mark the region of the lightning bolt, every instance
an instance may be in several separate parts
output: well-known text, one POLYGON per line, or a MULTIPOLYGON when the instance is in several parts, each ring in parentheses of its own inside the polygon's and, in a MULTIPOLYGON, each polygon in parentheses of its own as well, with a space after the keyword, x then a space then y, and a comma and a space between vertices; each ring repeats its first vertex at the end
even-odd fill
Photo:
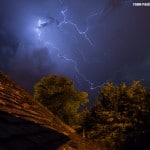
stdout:
POLYGON ((84 77, 84 73, 83 75, 78 68, 77 63, 74 59, 68 58, 66 56, 59 54, 58 53, 58 57, 61 58, 62 58, 66 61, 71 62, 74 66, 74 68, 77 74, 86 82, 90 85, 90 90, 93 90, 98 88, 102 86, 100 85, 94 86, 95 84, 88 79, 87 79, 85 75, 84 77))
POLYGON ((95 46, 94 45, 88 36, 87 33, 89 31, 88 24, 87 26, 85 30, 86 31, 82 31, 78 28, 77 24, 76 24, 73 22, 69 20, 67 20, 66 14, 68 11, 68 9, 64 9, 66 10, 62 10, 61 13, 63 16, 63 21, 57 26, 60 27, 64 24, 69 24, 74 27, 79 34, 83 36, 84 36, 84 37, 88 42, 91 46, 95 46))
POLYGON ((54 45, 52 44, 54 43, 47 42, 46 41, 45 46, 51 47, 51 48, 56 50, 57 52, 57 57, 63 59, 68 62, 73 64, 74 68, 75 71, 78 76, 79 77, 83 79, 87 84, 88 82, 89 88, 90 90, 94 90, 102 86, 104 84, 99 85, 95 85, 95 83, 94 83, 88 79, 87 78, 84 74, 81 73, 78 67, 77 63, 74 59, 66 57, 63 53, 62 55, 62 50, 61 50, 54 45))
MULTIPOLYGON (((89 25, 90 18, 97 16, 103 15, 105 12, 105 8, 103 9, 99 9, 95 11, 90 13, 87 18, 86 21, 87 21, 87 25, 84 31, 80 30, 77 24, 73 22, 72 21, 67 19, 67 17, 68 9, 61 10, 61 14, 63 18, 63 21, 58 24, 57 26, 60 28, 67 24, 67 25, 71 25, 79 35, 83 36, 87 42, 88 42, 90 46, 95 47, 95 46, 91 40, 88 36, 89 28, 88 23, 89 25)), ((45 44, 45 46, 51 47, 51 48, 56 50, 57 52, 57 56, 59 59, 63 59, 68 62, 73 64, 74 68, 75 71, 79 78, 80 78, 84 81, 89 85, 89 89, 92 90, 94 90, 101 87, 101 86, 105 84, 105 83, 97 85, 88 79, 79 69, 77 61, 71 58, 66 57, 66 55, 62 54, 62 50, 56 46, 52 43, 51 43, 48 41, 46 41, 45 44)), ((40 39, 41 36, 41 30, 42 24, 44 24, 45 23, 40 20, 38 20, 38 24, 36 30, 40 39)), ((64 0, 59 0, 60 4, 62 5, 64 2, 64 0)))

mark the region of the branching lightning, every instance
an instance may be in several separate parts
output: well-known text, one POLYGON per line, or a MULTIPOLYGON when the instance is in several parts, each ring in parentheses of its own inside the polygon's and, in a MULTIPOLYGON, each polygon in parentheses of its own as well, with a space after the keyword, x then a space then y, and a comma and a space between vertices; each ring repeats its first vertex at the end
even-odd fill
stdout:
POLYGON ((66 14, 68 11, 68 9, 64 9, 66 10, 62 10, 61 13, 63 16, 63 20, 58 26, 60 27, 64 24, 69 24, 73 26, 80 35, 84 36, 84 38, 88 41, 91 46, 94 46, 92 42, 88 36, 87 33, 89 29, 87 24, 87 26, 85 30, 86 31, 82 31, 78 28, 77 24, 76 24, 73 22, 69 20, 67 20, 66 14))
MULTIPOLYGON (((87 21, 87 25, 84 31, 81 31, 78 26, 77 24, 72 21, 67 19, 67 17, 68 9, 61 10, 61 12, 60 12, 63 18, 64 19, 60 22, 54 18, 53 17, 49 17, 49 18, 43 21, 42 20, 38 20, 38 22, 36 28, 37 33, 39 38, 41 37, 42 29, 43 28, 48 25, 53 24, 55 23, 58 28, 63 28, 64 25, 71 25, 76 32, 80 35, 84 37, 86 41, 91 45, 89 46, 95 47, 95 46, 89 37, 88 38, 89 26, 88 27, 89 20, 92 16, 93 17, 97 16, 102 15, 105 13, 105 7, 104 9, 100 9, 90 13, 86 21, 87 21)), ((104 84, 99 85, 95 85, 95 83, 94 83, 88 79, 87 78, 79 69, 77 61, 71 58, 66 57, 66 55, 62 54, 62 53, 61 49, 56 46, 48 41, 46 41, 45 44, 56 50, 57 50, 57 57, 60 58, 64 59, 64 60, 73 64, 74 68, 75 71, 77 75, 87 83, 88 83, 90 90, 94 90, 102 86, 104 84)), ((59 0, 59 1, 61 5, 65 2, 63 0, 59 0)))
POLYGON ((95 84, 88 79, 87 79, 85 75, 84 77, 84 73, 83 75, 78 68, 77 63, 74 59, 68 58, 66 56, 58 54, 58 57, 61 58, 62 58, 67 61, 71 62, 74 66, 74 68, 77 74, 86 82, 90 85, 90 90, 93 90, 98 88, 102 86, 103 85, 99 85, 95 86, 95 84))
POLYGON ((44 43, 48 46, 52 47, 51 48, 56 50, 57 52, 57 57, 60 58, 64 59, 64 60, 73 64, 74 68, 75 71, 77 75, 87 83, 89 84, 89 88, 90 90, 94 90, 102 86, 103 85, 95 85, 95 83, 94 83, 88 79, 87 78, 84 74, 81 73, 78 67, 77 63, 74 59, 66 57, 64 54, 60 53, 62 51, 60 49, 55 46, 51 43, 49 42, 44 43))

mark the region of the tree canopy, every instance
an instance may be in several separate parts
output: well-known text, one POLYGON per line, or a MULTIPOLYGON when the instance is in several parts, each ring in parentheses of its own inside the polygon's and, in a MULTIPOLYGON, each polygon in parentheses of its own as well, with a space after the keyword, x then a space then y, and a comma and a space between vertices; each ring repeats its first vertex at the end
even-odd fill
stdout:
POLYGON ((144 139, 150 136, 150 92, 147 88, 142 85, 140 81, 133 81, 129 86, 124 83, 118 85, 108 82, 104 86, 100 88, 95 104, 91 108, 81 112, 78 111, 80 107, 88 102, 88 93, 76 90, 72 81, 65 77, 61 77, 56 75, 51 75, 41 79, 35 86, 35 90, 34 95, 35 99, 42 103, 63 121, 68 124, 72 126, 80 125, 79 132, 84 131, 86 137, 95 141, 101 144, 108 145, 112 149, 116 150, 121 148, 129 143, 134 143, 136 144, 142 142, 141 137, 146 141, 150 141, 144 139))
POLYGON ((65 77, 60 77, 56 75, 50 75, 46 77, 43 77, 36 85, 35 83, 34 92, 34 98, 40 102, 44 105, 49 109, 63 121, 68 124, 71 125, 75 124, 75 122, 77 122, 79 118, 79 114, 78 111, 80 107, 88 102, 88 93, 84 92, 81 92, 75 89, 74 85, 72 81, 65 77))
POLYGON ((119 149, 121 145, 128 143, 131 141, 134 142, 139 138, 137 137, 143 136, 150 132, 150 94, 149 90, 144 87, 139 81, 133 81, 133 83, 132 84, 128 86, 124 83, 117 86, 112 83, 108 83, 101 88, 99 92, 97 100, 95 104, 91 109, 92 110, 88 111, 84 122, 83 127, 86 133, 87 137, 94 140, 104 144, 109 145, 114 149, 119 149))

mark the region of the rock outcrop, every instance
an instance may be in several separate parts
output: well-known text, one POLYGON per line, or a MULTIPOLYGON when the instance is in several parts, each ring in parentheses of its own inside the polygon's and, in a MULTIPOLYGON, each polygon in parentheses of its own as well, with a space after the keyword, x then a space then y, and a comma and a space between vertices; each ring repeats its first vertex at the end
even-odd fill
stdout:
POLYGON ((90 142, 86 141, 76 134, 74 130, 65 124, 55 116, 55 115, 42 105, 33 99, 29 94, 13 81, 6 75, 0 72, 0 150, 10 149, 21 150, 19 149, 26 150, 34 149, 47 150, 57 150, 55 149, 64 150, 98 150, 99 148, 94 144, 90 142))

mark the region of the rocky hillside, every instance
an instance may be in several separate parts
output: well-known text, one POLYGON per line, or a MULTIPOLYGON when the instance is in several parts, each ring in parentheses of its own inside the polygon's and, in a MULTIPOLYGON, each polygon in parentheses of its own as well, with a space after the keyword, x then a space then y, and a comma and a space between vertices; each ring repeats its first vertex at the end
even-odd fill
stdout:
POLYGON ((35 101, 32 96, 31 96, 24 90, 13 81, 6 75, 0 72, 0 149, 25 149, 23 150, 30 149, 41 149, 45 150, 48 149, 53 150, 57 149, 64 150, 76 150, 74 149, 83 150, 98 150, 99 148, 94 144, 83 139, 78 135, 76 134, 74 130, 65 124, 60 120, 52 113, 42 105, 35 101))

